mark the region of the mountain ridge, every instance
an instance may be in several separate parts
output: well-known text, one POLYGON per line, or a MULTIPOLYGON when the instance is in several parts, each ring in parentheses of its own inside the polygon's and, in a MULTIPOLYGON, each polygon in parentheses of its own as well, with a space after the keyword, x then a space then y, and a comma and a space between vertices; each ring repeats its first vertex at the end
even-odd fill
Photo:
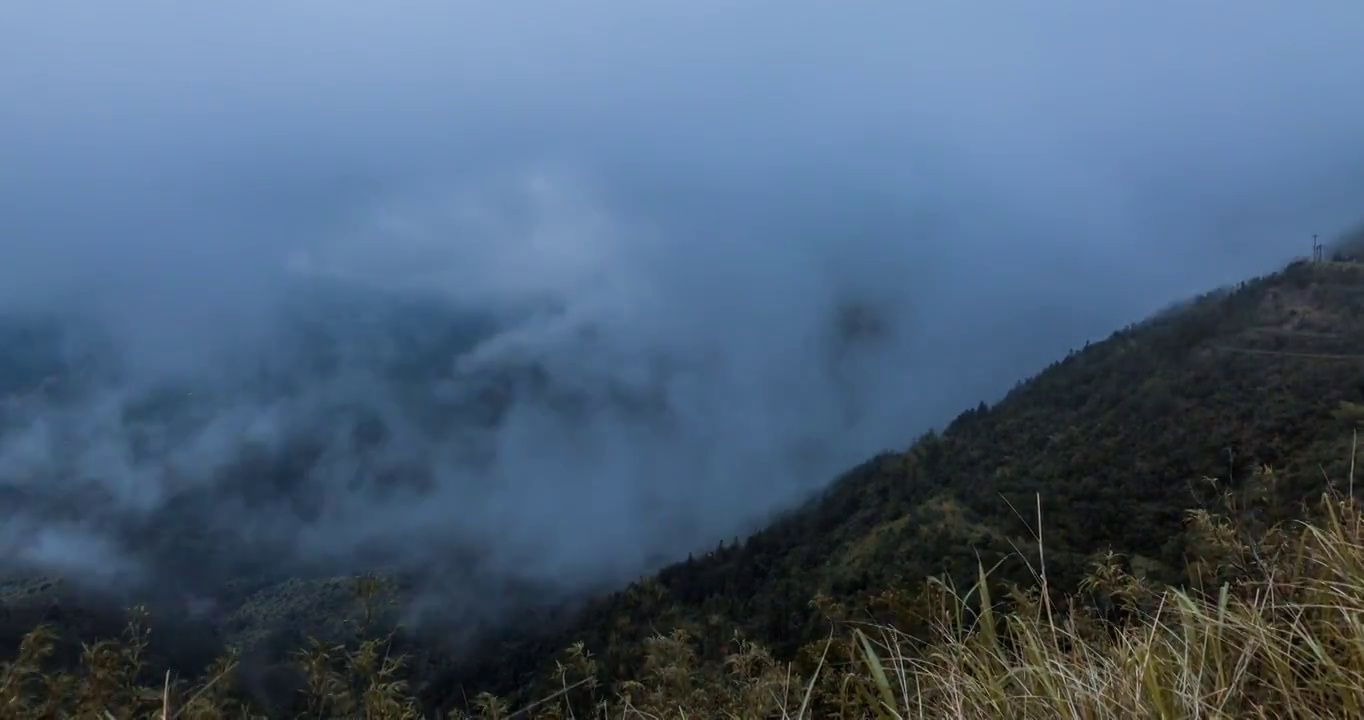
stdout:
POLYGON ((1097 553, 1122 553, 1129 571, 1163 584, 1186 583, 1185 567, 1198 553, 1185 526, 1186 511, 1218 502, 1210 477, 1259 497, 1265 522, 1289 516, 1320 488, 1321 476, 1343 477, 1348 450, 1340 440, 1352 417, 1345 408, 1364 397, 1364 267, 1353 262, 1294 262, 1280 271, 1205 293, 1179 308, 1152 315, 1053 363, 993 404, 968 409, 939 431, 928 431, 905 450, 884 452, 848 471, 821 493, 752 536, 668 568, 590 605, 571 626, 549 637, 498 646, 498 662, 464 671, 450 687, 522 689, 547 667, 532 660, 512 671, 521 658, 547 658, 576 641, 596 653, 607 678, 630 680, 650 632, 684 626, 699 640, 703 658, 720 659, 731 640, 721 628, 739 631, 787 661, 828 630, 814 597, 854 605, 882 591, 941 574, 968 586, 980 564, 999 567, 999 578, 1024 583, 1039 514, 1053 590, 1076 590, 1097 553), (1288 480, 1264 483, 1264 468, 1279 468, 1288 480))

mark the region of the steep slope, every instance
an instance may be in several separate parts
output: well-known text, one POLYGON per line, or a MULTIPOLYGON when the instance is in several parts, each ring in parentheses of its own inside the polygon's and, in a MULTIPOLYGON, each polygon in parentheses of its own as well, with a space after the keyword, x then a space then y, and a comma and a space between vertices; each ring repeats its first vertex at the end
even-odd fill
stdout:
POLYGON ((944 574, 967 583, 978 567, 1002 562, 999 577, 1026 580, 1025 557, 1035 562, 1038 503, 1049 579, 1056 591, 1075 590, 1094 554, 1109 549, 1123 553, 1133 573, 1179 583, 1188 559, 1198 553, 1184 527, 1186 510, 1215 503, 1221 487, 1249 490, 1265 520, 1295 511, 1301 498, 1321 491, 1326 476, 1343 478, 1350 453, 1350 430, 1364 401, 1364 265, 1297 262, 1281 272, 1200 297, 1070 354, 990 407, 983 405, 962 414, 941 433, 929 433, 903 452, 886 452, 846 474, 821 497, 750 538, 672 567, 592 605, 559 634, 503 643, 482 662, 429 689, 436 701, 464 691, 522 689, 555 652, 581 639, 614 680, 637 674, 645 637, 677 627, 690 629, 703 658, 722 658, 735 628, 787 658, 829 630, 812 601, 819 593, 848 607, 875 608, 864 601, 882 588, 919 586, 926 576, 944 574))

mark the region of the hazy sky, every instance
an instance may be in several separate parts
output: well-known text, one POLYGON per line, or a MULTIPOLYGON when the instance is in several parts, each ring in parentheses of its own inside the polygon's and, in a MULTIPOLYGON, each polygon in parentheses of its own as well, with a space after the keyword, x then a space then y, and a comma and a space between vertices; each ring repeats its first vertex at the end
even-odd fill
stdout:
MULTIPOLYGON (((629 567, 647 552, 685 552, 654 517, 622 521, 660 501, 703 537, 730 535, 745 517, 779 506, 816 480, 790 477, 793 448, 823 442, 823 461, 801 467, 819 478, 877 449, 906 445, 917 432, 1005 389, 1071 348, 1191 293, 1273 268, 1364 216, 1364 6, 1357 2, 669 2, 78 2, 7 0, 0 9, 0 297, 8 309, 87 307, 119 326, 129 352, 153 373, 197 367, 257 336, 285 273, 319 269, 383 285, 424 287, 473 306, 501 308, 548 300, 566 308, 560 320, 516 327, 460 364, 498 363, 518 353, 546 360, 557 380, 588 390, 643 381, 652 357, 683 357, 706 369, 667 386, 676 423, 660 435, 603 415, 566 432, 532 412, 497 439, 505 459, 469 526, 537 559, 534 572, 629 567), (874 308, 886 334, 842 361, 829 360, 831 316, 849 302, 874 308), (586 323, 606 339, 586 344, 570 330, 586 323)), ((328 532, 355 528, 354 507, 335 516, 328 532)))

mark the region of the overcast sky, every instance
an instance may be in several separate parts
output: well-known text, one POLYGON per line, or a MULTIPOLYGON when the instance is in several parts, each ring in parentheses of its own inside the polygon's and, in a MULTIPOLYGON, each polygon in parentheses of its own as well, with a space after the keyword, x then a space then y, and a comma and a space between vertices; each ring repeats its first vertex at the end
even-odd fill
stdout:
POLYGON ((1186 295, 1271 269, 1364 217, 1364 6, 1357 1, 1281 2, 672 2, 80 2, 7 0, 0 11, 0 301, 8 309, 91 307, 122 326, 129 351, 157 371, 204 362, 261 324, 287 272, 326 271, 385 285, 431 289, 473 306, 498 307, 550 299, 609 338, 587 350, 540 326, 518 328, 480 354, 485 362, 526 346, 555 359, 558 374, 582 385, 639 374, 641 358, 678 353, 712 361, 712 373, 672 387, 683 420, 673 436, 640 440, 611 418, 586 426, 596 455, 544 424, 523 425, 500 441, 516 460, 498 477, 516 487, 488 507, 488 532, 558 549, 547 564, 590 565, 619 548, 680 552, 646 522, 611 525, 634 507, 613 482, 693 458, 649 482, 684 484, 668 501, 714 536, 728 535, 742 517, 783 504, 810 481, 781 480, 790 447, 819 437, 831 444, 820 474, 881 448, 907 445, 915 433, 1000 392, 1065 352, 1186 295), (837 373, 822 365, 832 310, 853 302, 874 308, 888 334, 837 373), (529 514, 516 503, 537 491, 529 477, 575 472, 573 490, 529 514), (549 517, 573 509, 605 517, 600 538, 549 517))

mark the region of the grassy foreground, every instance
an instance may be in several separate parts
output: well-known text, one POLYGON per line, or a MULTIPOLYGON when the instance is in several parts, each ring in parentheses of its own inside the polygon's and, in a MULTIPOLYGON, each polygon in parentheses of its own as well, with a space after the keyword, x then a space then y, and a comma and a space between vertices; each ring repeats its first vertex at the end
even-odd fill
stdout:
MULTIPOLYGON (((1303 520, 1259 528, 1252 512, 1238 509, 1237 493, 1227 492, 1224 509, 1189 511, 1188 522, 1204 542, 1205 552, 1190 561, 1188 588, 1158 588, 1125 571, 1118 556, 1098 556, 1080 594, 1061 598, 1047 588, 1044 538, 1039 538, 1034 588, 997 588, 983 567, 976 587, 959 590, 934 579, 912 592, 888 590, 879 595, 881 621, 867 620, 821 596, 814 601, 831 621, 828 640, 810 645, 791 663, 778 663, 762 648, 737 637, 724 664, 700 664, 684 631, 653 638, 635 680, 610 688, 599 686, 594 658, 582 645, 569 648, 560 659, 554 683, 561 689, 528 708, 513 708, 491 695, 470 698, 471 712, 451 711, 444 718, 1316 718, 1364 717, 1364 510, 1353 497, 1353 477, 1348 487, 1326 492, 1303 520)), ((123 637, 84 646, 79 667, 63 671, 52 667, 53 634, 43 626, 28 633, 14 660, 0 668, 0 718, 234 718, 263 716, 243 702, 236 686, 234 657, 223 658, 198 682, 146 677, 141 660, 149 630, 135 620, 123 637)), ((405 683, 402 658, 388 656, 383 638, 332 647, 316 643, 296 656, 303 688, 288 716, 390 719, 427 717, 405 683)), ((1276 482, 1267 467, 1259 480, 1276 482)))

